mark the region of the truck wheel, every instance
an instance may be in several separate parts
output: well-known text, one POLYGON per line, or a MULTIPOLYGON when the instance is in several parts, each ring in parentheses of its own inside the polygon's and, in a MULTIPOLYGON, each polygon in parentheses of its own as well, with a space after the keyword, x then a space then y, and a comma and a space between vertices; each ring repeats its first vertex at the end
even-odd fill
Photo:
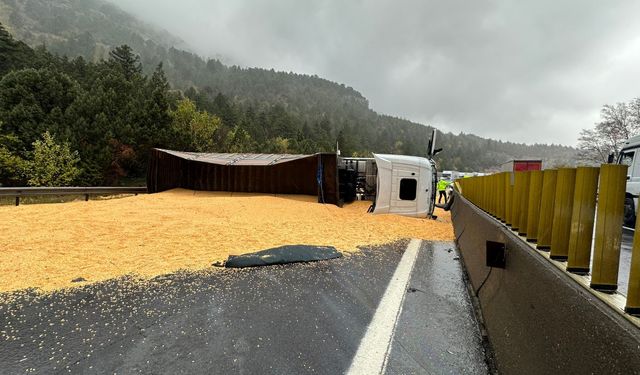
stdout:
POLYGON ((631 228, 634 228, 636 219, 635 214, 635 210, 633 198, 629 197, 625 197, 624 212, 624 225, 631 228))

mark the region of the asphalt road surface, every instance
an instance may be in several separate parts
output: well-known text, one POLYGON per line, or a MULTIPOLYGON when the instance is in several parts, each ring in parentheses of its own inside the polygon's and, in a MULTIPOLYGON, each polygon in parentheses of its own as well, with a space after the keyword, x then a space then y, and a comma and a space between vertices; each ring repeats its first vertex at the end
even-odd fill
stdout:
POLYGON ((337 259, 312 263, 195 273, 184 272, 143 282, 125 278, 43 296, 28 293, 0 303, 0 374, 38 373, 87 373, 128 374, 132 373, 275 374, 353 374, 366 373, 409 374, 484 374, 488 372, 481 335, 469 298, 455 246, 450 243, 414 242, 414 248, 406 241, 337 259))

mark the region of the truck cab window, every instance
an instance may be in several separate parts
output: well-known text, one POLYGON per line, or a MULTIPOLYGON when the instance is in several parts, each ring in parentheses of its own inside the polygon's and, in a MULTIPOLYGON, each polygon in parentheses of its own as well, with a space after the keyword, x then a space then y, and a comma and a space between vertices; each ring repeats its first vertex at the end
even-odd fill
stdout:
POLYGON ((402 200, 415 200, 416 196, 417 184, 417 180, 412 178, 403 178, 400 182, 400 187, 399 198, 402 200))
MULTIPOLYGON (((619 164, 630 166, 632 165, 634 157, 634 153, 636 152, 631 151, 633 152, 624 152, 620 154, 619 160, 619 164)), ((630 170, 629 173, 631 172, 630 170)))

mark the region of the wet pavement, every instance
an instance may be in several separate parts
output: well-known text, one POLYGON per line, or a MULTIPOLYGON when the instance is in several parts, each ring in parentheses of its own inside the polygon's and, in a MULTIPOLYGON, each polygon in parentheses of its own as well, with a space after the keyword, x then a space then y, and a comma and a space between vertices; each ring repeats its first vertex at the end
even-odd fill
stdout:
POLYGON ((476 318, 470 312, 472 308, 468 295, 465 291, 466 285, 461 275, 460 260, 454 247, 440 244, 431 249, 423 246, 423 250, 416 262, 403 308, 392 344, 387 374, 485 374, 489 370, 483 361, 485 354, 480 344, 481 339, 476 318))
MULTIPOLYGON (((126 374, 130 373, 283 374, 341 374, 347 371, 407 244, 401 242, 337 259, 305 264, 292 264, 248 269, 177 273, 145 281, 124 278, 48 295, 26 293, 10 298, 0 295, 0 331, 0 373, 93 373, 126 374)), ((389 351, 386 374, 488 373, 482 341, 462 274, 461 265, 453 244, 423 242, 415 262, 389 351)))

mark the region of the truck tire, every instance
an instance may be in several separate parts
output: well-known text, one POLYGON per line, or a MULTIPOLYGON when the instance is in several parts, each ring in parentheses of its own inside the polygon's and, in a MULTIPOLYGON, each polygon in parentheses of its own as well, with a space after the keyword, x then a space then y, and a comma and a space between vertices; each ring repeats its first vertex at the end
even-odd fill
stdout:
POLYGON ((632 228, 636 227, 635 226, 636 217, 635 212, 634 201, 632 197, 625 197, 624 212, 624 226, 632 228))

